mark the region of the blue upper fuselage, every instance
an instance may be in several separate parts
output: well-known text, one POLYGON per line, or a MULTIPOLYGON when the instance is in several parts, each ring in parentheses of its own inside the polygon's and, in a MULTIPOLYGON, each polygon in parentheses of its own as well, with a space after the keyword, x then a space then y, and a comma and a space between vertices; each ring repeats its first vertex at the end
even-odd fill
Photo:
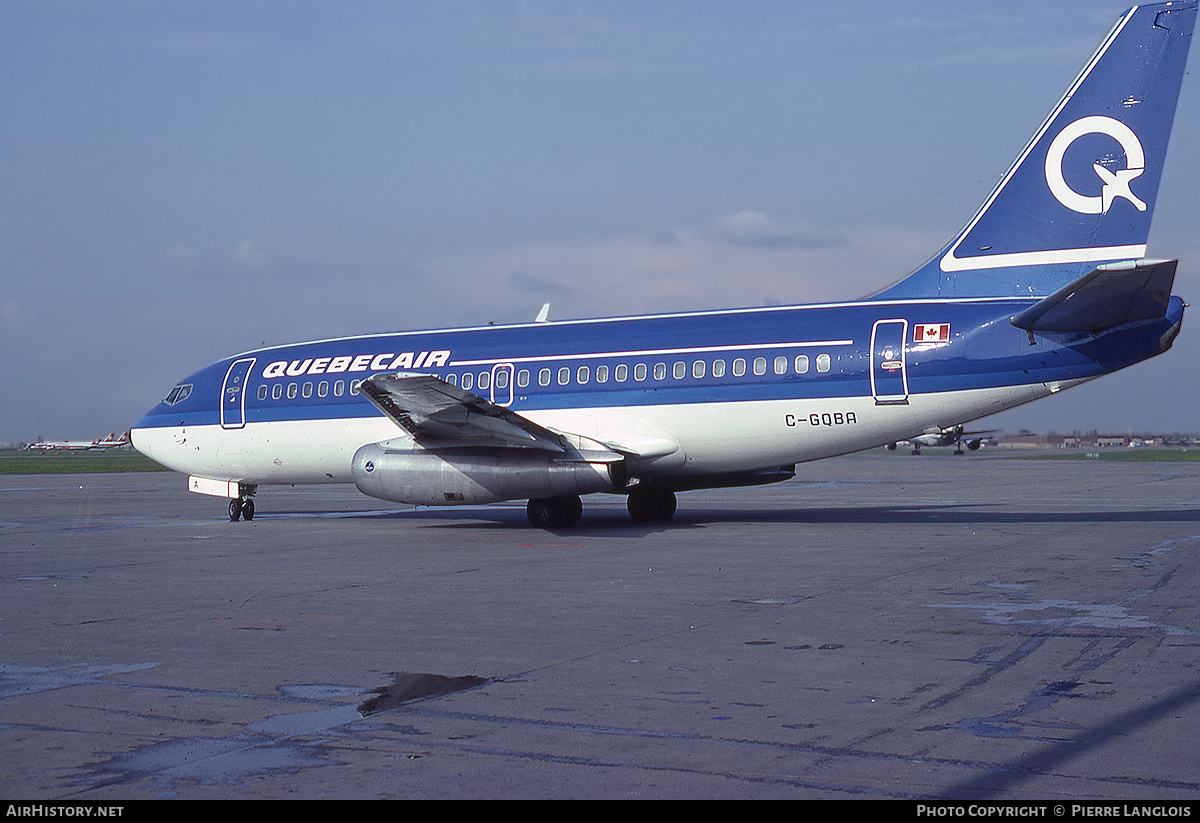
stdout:
POLYGON ((1010 325, 1010 318, 1037 301, 1019 298, 907 302, 868 302, 560 322, 361 336, 262 349, 219 361, 186 378, 134 428, 212 425, 234 428, 262 422, 370 417, 380 413, 357 392, 358 381, 380 372, 427 372, 515 411, 817 398, 879 396, 871 374, 894 353, 903 367, 908 395, 1092 378, 1157 354, 1163 337, 1182 319, 1183 301, 1173 296, 1165 318, 1098 334, 1031 335, 1010 325), (881 320, 903 329, 903 345, 888 344, 872 335, 881 320), (918 338, 917 328, 941 331, 945 338, 918 338))

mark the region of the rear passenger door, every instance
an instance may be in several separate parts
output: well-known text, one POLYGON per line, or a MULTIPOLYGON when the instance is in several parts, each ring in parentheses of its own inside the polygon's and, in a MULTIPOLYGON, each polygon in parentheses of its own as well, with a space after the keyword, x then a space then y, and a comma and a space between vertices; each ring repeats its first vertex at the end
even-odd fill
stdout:
POLYGON ((908 321, 903 319, 886 319, 875 322, 872 332, 871 347, 871 389, 876 405, 906 405, 908 401, 908 390, 905 351, 908 321))

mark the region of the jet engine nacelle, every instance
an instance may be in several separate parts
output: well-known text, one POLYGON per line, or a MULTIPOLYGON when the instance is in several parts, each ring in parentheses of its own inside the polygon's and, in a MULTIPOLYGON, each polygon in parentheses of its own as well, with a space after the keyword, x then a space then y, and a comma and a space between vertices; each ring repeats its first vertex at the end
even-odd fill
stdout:
POLYGON ((352 478, 359 491, 376 498, 416 505, 444 505, 489 503, 508 500, 564 497, 604 491, 620 491, 624 486, 620 463, 564 462, 552 453, 540 450, 513 448, 450 448, 433 451, 415 447, 391 447, 385 444, 370 444, 357 449, 352 462, 352 478))

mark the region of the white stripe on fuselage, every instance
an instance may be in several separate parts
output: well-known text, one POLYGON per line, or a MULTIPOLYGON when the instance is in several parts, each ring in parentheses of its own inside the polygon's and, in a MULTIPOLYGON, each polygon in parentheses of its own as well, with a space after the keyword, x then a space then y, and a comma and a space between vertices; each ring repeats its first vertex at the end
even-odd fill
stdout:
POLYGON ((447 367, 459 367, 508 363, 555 362, 569 360, 586 360, 612 358, 632 358, 690 354, 730 353, 788 349, 843 347, 853 345, 854 341, 847 339, 822 341, 784 342, 715 346, 644 349, 572 354, 559 354, 511 357, 496 357, 474 360, 457 360, 449 363, 447 367))

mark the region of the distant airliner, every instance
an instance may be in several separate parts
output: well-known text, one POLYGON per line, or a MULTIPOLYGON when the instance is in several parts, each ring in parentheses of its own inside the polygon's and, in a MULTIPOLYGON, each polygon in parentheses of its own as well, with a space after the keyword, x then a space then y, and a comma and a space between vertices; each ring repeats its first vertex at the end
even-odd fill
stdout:
POLYGON ((955 454, 963 454, 964 443, 969 451, 976 451, 981 447, 986 435, 992 434, 995 430, 981 431, 964 431, 962 425, 944 429, 935 427, 919 435, 892 443, 887 444, 888 450, 895 450, 900 443, 906 443, 912 446, 912 454, 920 455, 920 449, 924 446, 934 447, 945 446, 955 446, 955 454))
POLYGON ((793 477, 795 465, 950 429, 1131 365, 1168 349, 1179 331, 1185 303, 1171 293, 1177 261, 1143 259, 1197 8, 1196 0, 1139 6, 1123 15, 973 218, 930 262, 888 288, 856 302, 548 322, 365 336, 261 349, 216 362, 183 380, 131 430, 134 446, 149 457, 188 476, 191 491, 228 497, 230 519, 251 518, 259 485, 353 482, 365 494, 410 505, 456 505, 527 499, 529 521, 547 529, 575 525, 582 513, 581 494, 605 492, 627 495, 629 513, 638 521, 664 521, 676 511, 676 491, 770 483, 793 477))
POLYGON ((90 441, 41 441, 27 446, 32 450, 100 450, 130 445, 129 432, 124 433, 119 436, 114 432, 104 438, 100 438, 90 441))

